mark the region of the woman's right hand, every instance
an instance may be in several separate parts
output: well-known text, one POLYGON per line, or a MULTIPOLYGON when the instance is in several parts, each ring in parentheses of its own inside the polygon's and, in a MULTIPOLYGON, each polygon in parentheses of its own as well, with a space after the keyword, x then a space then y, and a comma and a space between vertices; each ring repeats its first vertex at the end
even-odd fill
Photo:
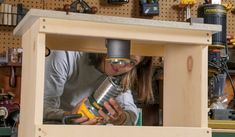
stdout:
POLYGON ((86 117, 82 117, 82 115, 80 114, 72 114, 68 112, 64 115, 64 116, 62 120, 63 125, 64 124, 68 124, 81 125, 95 125, 99 122, 96 122, 99 120, 95 119, 90 120, 86 117))
POLYGON ((76 107, 71 111, 73 112, 68 112, 67 116, 68 115, 76 115, 74 116, 78 115, 79 116, 70 120, 71 122, 71 124, 75 124, 86 125, 95 125, 99 124, 99 120, 95 118, 90 120, 89 118, 85 117, 81 117, 81 115, 79 114, 77 114, 79 108, 81 104, 84 100, 87 100, 87 98, 84 99, 76 105, 76 107))
POLYGON ((97 125, 98 124, 98 120, 96 119, 92 119, 90 120, 86 117, 83 117, 79 118, 72 120, 74 124, 87 125, 97 125))

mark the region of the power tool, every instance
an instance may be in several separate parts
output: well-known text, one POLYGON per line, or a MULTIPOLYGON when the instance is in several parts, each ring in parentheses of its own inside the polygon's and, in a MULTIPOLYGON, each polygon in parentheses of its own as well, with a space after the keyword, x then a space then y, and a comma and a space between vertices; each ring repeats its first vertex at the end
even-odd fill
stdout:
POLYGON ((159 15, 160 11, 159 6, 159 1, 157 0, 140 0, 140 14, 144 16, 152 16, 159 15))
POLYGON ((76 114, 65 116, 62 121, 62 123, 67 124, 73 124, 72 120, 78 118, 82 117, 86 117, 90 119, 90 120, 96 118, 101 118, 98 112, 101 108, 106 114, 107 112, 107 110, 103 107, 104 103, 105 102, 109 100, 110 98, 114 98, 118 96, 122 91, 123 93, 123 88, 120 83, 121 81, 121 77, 117 76, 118 77, 102 76, 98 81, 99 83, 97 87, 94 89, 96 89, 91 96, 82 100, 80 105, 78 109, 77 110, 76 114))

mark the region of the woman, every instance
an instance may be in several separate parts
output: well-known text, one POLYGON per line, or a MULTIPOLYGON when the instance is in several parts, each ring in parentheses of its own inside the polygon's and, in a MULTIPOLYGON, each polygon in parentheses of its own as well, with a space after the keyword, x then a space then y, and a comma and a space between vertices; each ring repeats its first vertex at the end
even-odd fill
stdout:
MULTIPOLYGON (((152 99, 151 81, 151 58, 145 58, 138 56, 131 56, 131 62, 128 64, 112 64, 106 61, 105 56, 107 55, 103 54, 86 53, 71 51, 52 51, 50 55, 46 58, 45 71, 45 82, 44 105, 44 121, 58 120, 60 121, 65 116, 73 113, 78 107, 81 100, 91 95, 94 90, 97 80, 103 75, 114 76, 123 75, 122 83, 125 88, 125 92, 121 94, 115 99, 111 98, 109 101, 104 103, 104 107, 109 113, 105 113, 101 110, 99 110, 99 114, 109 123, 116 125, 133 125, 136 123, 138 112, 133 100, 130 88, 131 89, 135 88, 137 92, 138 98, 141 101, 148 101, 152 99)), ((94 119, 90 120, 85 117, 74 120, 75 123, 90 125, 99 124, 101 123, 98 119, 94 119)))

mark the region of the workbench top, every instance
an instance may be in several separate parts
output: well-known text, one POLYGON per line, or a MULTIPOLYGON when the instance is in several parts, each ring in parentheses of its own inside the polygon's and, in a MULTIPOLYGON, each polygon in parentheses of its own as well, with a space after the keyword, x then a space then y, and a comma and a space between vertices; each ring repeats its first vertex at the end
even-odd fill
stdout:
POLYGON ((207 31, 216 32, 221 31, 222 28, 221 25, 204 24, 196 23, 191 24, 187 22, 166 21, 155 20, 147 19, 132 18, 126 17, 120 17, 103 15, 87 14, 70 12, 67 14, 63 11, 44 10, 38 9, 30 9, 30 10, 23 19, 17 26, 14 31, 14 34, 19 35, 21 34, 20 31, 22 28, 27 27, 26 24, 29 25, 33 24, 35 20, 42 17, 43 18, 52 18, 56 19, 73 20, 96 22, 112 24, 117 24, 130 25, 148 27, 166 28, 179 29, 193 30, 202 31, 207 31))

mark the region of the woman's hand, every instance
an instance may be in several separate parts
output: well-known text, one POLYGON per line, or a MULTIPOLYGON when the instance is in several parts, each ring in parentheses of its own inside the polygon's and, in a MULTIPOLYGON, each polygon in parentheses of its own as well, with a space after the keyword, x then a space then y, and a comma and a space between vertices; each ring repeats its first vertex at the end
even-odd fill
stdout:
POLYGON ((65 113, 64 116, 62 120, 62 123, 65 124, 73 124, 77 125, 75 124, 84 125, 95 125, 99 122, 97 121, 99 120, 95 119, 90 120, 86 117, 82 117, 82 115, 78 114, 72 114, 70 113, 69 115, 68 111, 66 115, 65 113))
POLYGON ((71 121, 75 124, 86 125, 97 125, 98 124, 98 120, 96 119, 92 119, 90 120, 86 117, 80 117, 82 118, 78 118, 71 121))
POLYGON ((116 125, 123 125, 126 120, 126 116, 127 117, 125 112, 118 103, 117 101, 112 98, 109 101, 104 103, 104 106, 107 111, 108 111, 107 115, 104 111, 100 110, 99 109, 99 114, 109 123, 116 125))
POLYGON ((99 120, 100 119, 96 118, 90 120, 89 118, 85 117, 84 117, 80 114, 77 113, 79 109, 82 102, 88 99, 86 97, 85 99, 78 103, 74 109, 73 108, 72 112, 67 112, 65 113, 65 117, 70 117, 72 118, 68 121, 71 121, 68 123, 73 124, 88 125, 95 125, 100 124, 99 121, 99 120), (73 115, 73 119, 72 117, 73 115))

